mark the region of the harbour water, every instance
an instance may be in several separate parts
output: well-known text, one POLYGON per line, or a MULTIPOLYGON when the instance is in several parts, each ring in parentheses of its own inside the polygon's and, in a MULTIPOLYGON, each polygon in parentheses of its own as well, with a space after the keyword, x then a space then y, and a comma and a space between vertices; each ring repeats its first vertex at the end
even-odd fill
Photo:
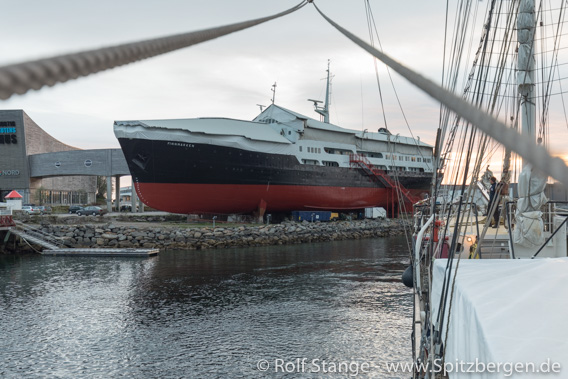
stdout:
POLYGON ((387 373, 385 363, 411 361, 410 333, 412 300, 411 291, 402 285, 400 277, 408 262, 407 246, 404 237, 383 238, 285 246, 196 251, 167 251, 151 259, 115 258, 44 257, 32 255, 0 257, 0 319, 2 323, 2 337, 0 341, 0 377, 169 377, 182 378, 321 377, 409 377, 409 375, 387 373))

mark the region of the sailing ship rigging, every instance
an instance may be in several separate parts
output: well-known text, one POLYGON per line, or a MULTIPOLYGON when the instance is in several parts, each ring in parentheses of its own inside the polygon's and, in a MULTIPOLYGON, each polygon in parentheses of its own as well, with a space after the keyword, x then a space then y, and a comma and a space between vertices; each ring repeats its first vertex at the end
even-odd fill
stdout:
MULTIPOLYGON (((540 344, 539 352, 529 339, 515 338, 522 331, 511 327, 511 317, 523 319, 524 315, 510 313, 515 307, 506 306, 506 299, 521 295, 529 307, 538 300, 524 292, 520 294, 514 286, 529 285, 540 286, 539 282, 568 275, 553 268, 566 260, 566 218, 557 214, 558 202, 548 202, 544 192, 548 176, 525 160, 521 161, 522 150, 517 149, 519 159, 510 152, 514 147, 508 144, 503 147, 458 114, 442 107, 439 137, 438 177, 444 176, 445 192, 438 180, 432 191, 433 197, 429 205, 415 207, 415 249, 411 255, 413 280, 409 283, 415 290, 415 326, 413 332, 414 357, 419 366, 414 375, 421 378, 465 377, 468 372, 457 366, 458 362, 481 362, 485 365, 508 362, 518 362, 529 372, 526 362, 539 363, 544 353, 561 363, 565 349, 557 351, 548 343, 540 344), (492 177, 489 166, 496 167, 498 156, 502 156, 500 185, 491 189, 494 193, 490 201, 482 199, 489 189, 482 184, 482 177, 492 177), (544 260, 541 266, 544 277, 527 273, 540 265, 517 264, 517 258, 551 257, 560 260, 544 260), (483 291, 485 297, 472 296, 470 291, 483 291), (488 275, 499 279, 503 286, 488 280, 488 275), (508 187, 512 180, 518 182, 518 187, 508 187), (489 311, 500 315, 497 320, 489 311)), ((559 62, 562 31, 565 13, 564 2, 555 8, 545 9, 542 1, 537 8, 532 0, 488 2, 478 47, 472 48, 473 64, 464 80, 463 98, 496 117, 507 120, 510 130, 518 130, 536 145, 547 146, 550 107, 555 89, 562 95, 563 68, 559 62), (553 48, 547 49, 551 40, 553 48)), ((472 31, 479 3, 466 3, 458 11, 456 34, 452 42, 453 53, 449 55, 445 86, 456 91, 467 54, 462 45, 472 31)), ((556 302, 557 289, 545 285, 537 296, 549 296, 555 300, 525 313, 532 319, 539 317, 546 319, 549 313, 563 309, 564 305, 556 302)), ((565 338, 565 329, 553 323, 540 331, 552 340, 565 338)), ((489 371, 470 371, 487 378, 489 371)), ((526 318, 524 324, 531 325, 526 318)))

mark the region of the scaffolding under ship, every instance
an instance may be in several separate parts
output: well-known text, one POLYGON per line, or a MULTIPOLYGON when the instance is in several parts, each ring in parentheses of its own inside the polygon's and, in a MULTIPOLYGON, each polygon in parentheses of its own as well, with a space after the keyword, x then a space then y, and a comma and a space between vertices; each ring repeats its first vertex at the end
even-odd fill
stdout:
POLYGON ((183 214, 217 213, 222 214, 237 214, 292 211, 297 210, 352 210, 370 207, 382 207, 393 209, 399 195, 408 203, 422 199, 430 188, 432 175, 432 146, 413 138, 392 135, 387 129, 381 128, 375 133, 342 128, 328 122, 327 97, 323 108, 316 106, 316 111, 324 116, 321 122, 273 104, 266 108, 252 121, 218 118, 115 121, 114 132, 121 146, 132 176, 133 184, 140 199, 148 206, 158 210, 183 214))

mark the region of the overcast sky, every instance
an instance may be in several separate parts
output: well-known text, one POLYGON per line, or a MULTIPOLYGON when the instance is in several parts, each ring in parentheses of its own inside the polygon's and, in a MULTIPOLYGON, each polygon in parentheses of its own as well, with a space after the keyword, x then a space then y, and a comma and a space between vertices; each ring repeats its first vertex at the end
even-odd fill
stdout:
MULTIPOLYGON (((112 129, 114 120, 210 117, 224 117, 250 120, 260 112, 257 104, 270 105, 271 87, 276 81, 276 104, 314 118, 319 118, 308 99, 324 99, 325 72, 329 58, 333 75, 331 122, 347 128, 376 130, 384 125, 372 57, 344 37, 323 20, 312 5, 308 5, 293 14, 234 34, 161 56, 9 99, 1 105, 1 109, 22 109, 48 133, 65 143, 81 148, 119 147, 112 129)), ((203 29, 270 15, 294 7, 300 0, 164 0, 160 1, 100 0, 93 2, 36 0, 3 2, 2 37, 0 41, 0 65, 203 29)), ((384 52, 439 83, 442 73, 442 47, 444 35, 445 0, 426 1, 422 0, 388 1, 370 0, 384 52)), ((393 73, 393 79, 412 131, 424 141, 433 144, 438 120, 439 105, 393 73)), ((364 0, 316 0, 320 8, 336 22, 368 41, 364 0)), ((385 69, 381 64, 380 73, 388 127, 394 134, 409 135, 385 69)))
MULTIPOLYGON (((348 128, 376 130, 384 125, 372 57, 350 42, 322 19, 311 4, 292 14, 225 37, 161 56, 9 99, 0 106, 4 109, 22 109, 48 133, 68 144, 82 148, 118 147, 112 128, 114 120, 209 117, 225 117, 250 120, 259 113, 257 104, 270 105, 271 87, 276 81, 276 104, 318 119, 308 98, 324 100, 325 72, 329 58, 333 75, 331 122, 348 128)), ((215 0, 111 1, 103 0, 94 2, 58 1, 4 2, 3 7, 3 37, 0 41, 0 65, 203 29, 270 15, 294 7, 300 0, 215 0)), ((433 53, 442 49, 444 3, 426 5, 424 1, 408 1, 412 11, 398 2, 371 1, 383 48, 395 57, 438 81, 441 74, 441 54, 433 53)), ((395 74, 394 81, 414 133, 432 144, 437 121, 438 105, 410 87, 395 74)), ((343 26, 368 40, 364 0, 319 0, 320 8, 343 26)), ((388 126, 394 133, 409 134, 400 112, 385 70, 381 68, 381 78, 388 126)))

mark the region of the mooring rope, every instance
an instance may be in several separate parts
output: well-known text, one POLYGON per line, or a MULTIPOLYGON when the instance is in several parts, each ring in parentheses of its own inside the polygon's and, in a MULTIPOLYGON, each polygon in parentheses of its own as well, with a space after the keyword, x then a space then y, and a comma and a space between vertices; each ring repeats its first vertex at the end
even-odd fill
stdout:
POLYGON ((551 156, 546 149, 528 138, 509 128, 504 124, 483 111, 419 74, 403 65, 369 45, 330 19, 313 3, 315 8, 325 20, 353 42, 380 60, 421 90, 442 103, 451 110, 506 147, 520 155, 534 167, 568 186, 568 168, 562 159, 551 156))
POLYGON ((109 69, 177 50, 220 37, 238 31, 290 14, 306 5, 306 0, 304 0, 299 4, 286 11, 270 16, 238 23, 192 32, 109 47, 86 51, 0 67, 0 99, 5 100, 16 94, 23 94, 30 90, 38 90, 45 86, 50 86, 109 69))

